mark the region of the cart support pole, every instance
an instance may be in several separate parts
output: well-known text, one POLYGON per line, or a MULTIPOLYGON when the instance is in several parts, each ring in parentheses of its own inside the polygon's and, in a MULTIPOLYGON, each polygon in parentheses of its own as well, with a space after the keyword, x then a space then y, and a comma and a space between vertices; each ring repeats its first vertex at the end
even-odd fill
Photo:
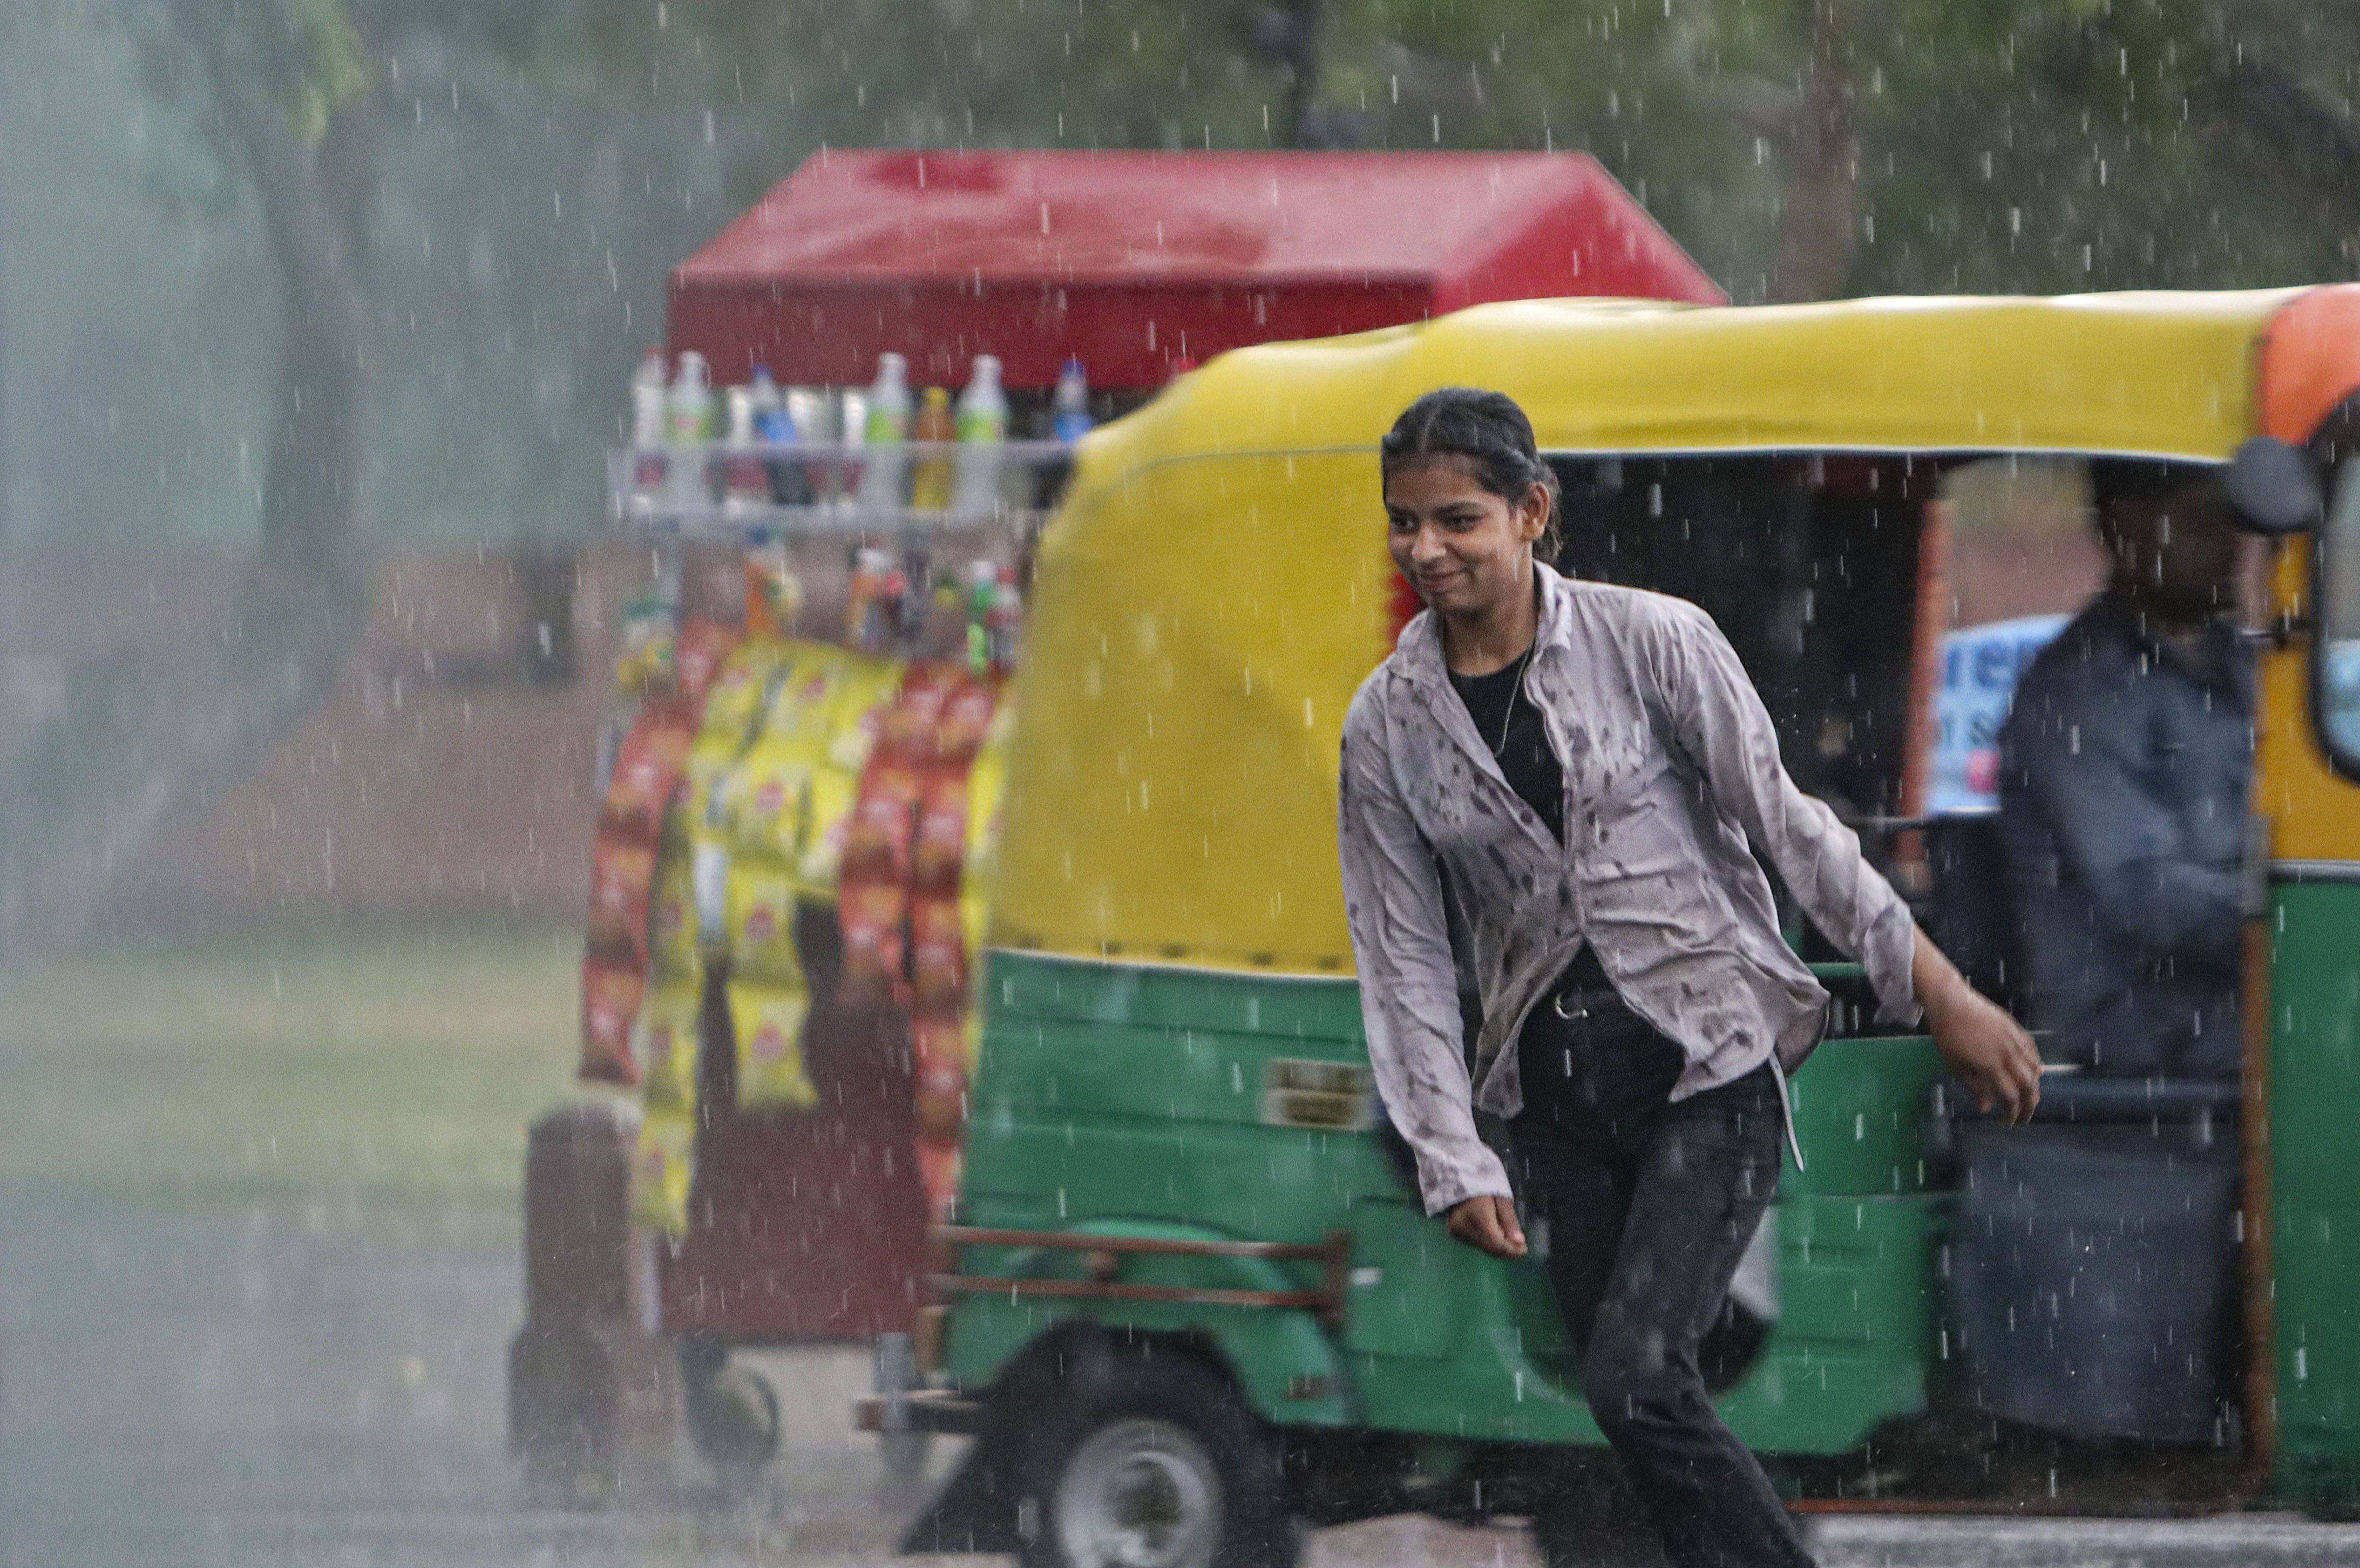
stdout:
POLYGON ((542 1116, 530 1131, 525 1175, 525 1321, 509 1343, 508 1424, 511 1451, 523 1461, 529 1487, 566 1499, 585 1501, 659 1488, 668 1483, 683 1401, 674 1358, 654 1322, 653 1248, 628 1223, 628 1172, 638 1128, 628 1104, 594 1102, 565 1105, 542 1116))

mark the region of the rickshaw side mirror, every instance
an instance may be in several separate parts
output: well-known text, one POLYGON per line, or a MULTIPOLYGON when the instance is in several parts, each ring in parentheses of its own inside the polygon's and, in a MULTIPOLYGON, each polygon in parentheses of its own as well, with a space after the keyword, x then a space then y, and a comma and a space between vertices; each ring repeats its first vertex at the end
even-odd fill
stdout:
POLYGON ((2275 538, 2313 527, 2323 513, 2323 499, 2319 480, 2307 455, 2289 444, 2267 435, 2253 435, 2239 444, 2223 472, 2223 485, 2246 531, 2275 538))

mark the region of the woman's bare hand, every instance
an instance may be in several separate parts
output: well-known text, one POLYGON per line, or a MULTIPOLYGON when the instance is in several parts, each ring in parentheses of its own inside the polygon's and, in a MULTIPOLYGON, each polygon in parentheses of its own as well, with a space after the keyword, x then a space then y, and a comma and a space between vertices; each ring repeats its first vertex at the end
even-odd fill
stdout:
POLYGON ((1936 1047, 1948 1067, 1985 1113, 1998 1106, 2010 1124, 2027 1121, 2038 1103, 2041 1063, 2032 1038, 2006 1012, 1974 990, 1921 931, 1917 933, 1912 980, 1936 1047))
POLYGON ((1447 1217, 1448 1229, 1455 1238, 1495 1256, 1513 1258, 1524 1256, 1527 1245, 1510 1198, 1493 1195, 1478 1195, 1463 1201, 1449 1211, 1447 1217))

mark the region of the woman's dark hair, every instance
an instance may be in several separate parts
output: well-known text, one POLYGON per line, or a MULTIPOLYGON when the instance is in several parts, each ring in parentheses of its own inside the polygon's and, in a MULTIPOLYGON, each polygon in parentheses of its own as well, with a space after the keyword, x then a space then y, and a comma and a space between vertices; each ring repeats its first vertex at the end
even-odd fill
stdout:
POLYGON ((1387 476, 1397 467, 1425 458, 1448 456, 1463 458, 1472 477, 1485 490, 1519 502, 1534 483, 1544 486, 1550 500, 1541 544, 1551 558, 1557 552, 1558 481, 1551 466, 1538 456, 1535 434, 1527 416, 1513 400, 1499 392, 1469 388, 1444 388, 1424 394, 1405 409, 1380 443, 1381 473, 1387 476))

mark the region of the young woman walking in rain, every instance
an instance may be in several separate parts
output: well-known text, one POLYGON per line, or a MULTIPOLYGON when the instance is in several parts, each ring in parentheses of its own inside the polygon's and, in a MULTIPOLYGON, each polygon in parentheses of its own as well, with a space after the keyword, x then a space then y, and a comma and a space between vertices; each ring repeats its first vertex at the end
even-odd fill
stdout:
POLYGON ((1827 938, 1864 964, 1886 1022, 1925 1020, 1947 1064, 1979 1101, 2017 1121, 2038 1102, 2039 1062, 2030 1038, 1930 945, 1850 831, 1785 774, 1772 722, 1726 639, 1696 606, 1654 593, 1565 578, 1535 558, 1552 524, 1557 487, 1521 409, 1499 394, 1455 388, 1426 394, 1404 412, 1380 449, 1391 554, 1426 606, 1354 698, 1343 729, 1339 830, 1344 887, 1371 1054, 1387 1111, 1416 1155, 1423 1201, 1461 1241, 1503 1257, 1525 1253, 1512 1190, 1548 1223, 1548 1278, 1583 1367, 1585 1395, 1674 1564, 1790 1564, 1811 1561, 1761 1467, 1712 1410, 1699 1368, 1698 1346, 1775 1190, 1786 1128, 1785 1081, 1822 1034, 1828 997, 1783 939, 1758 851, 1827 938), (1445 899, 1456 905, 1484 1017, 1469 1069, 1445 899), (1476 1131, 1476 1107, 1508 1118, 1516 1182, 1476 1131))

